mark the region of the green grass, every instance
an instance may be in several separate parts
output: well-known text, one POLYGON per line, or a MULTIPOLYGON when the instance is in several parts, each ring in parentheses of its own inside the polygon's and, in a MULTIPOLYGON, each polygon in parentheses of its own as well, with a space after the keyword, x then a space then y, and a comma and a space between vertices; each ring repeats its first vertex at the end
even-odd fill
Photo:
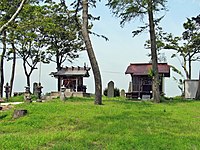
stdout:
MULTIPOLYGON (((4 98, 5 102, 19 102, 24 102, 24 95, 18 95, 20 96, 11 97, 7 100, 9 101, 6 100, 6 98, 4 98)), ((37 100, 37 96, 33 95, 31 95, 31 99, 33 100, 37 100)))
POLYGON ((104 105, 94 105, 93 98, 72 98, 63 102, 59 100, 55 100, 44 103, 40 103, 22 104, 15 106, 15 109, 27 109, 29 113, 25 116, 17 119, 12 119, 13 109, 5 112, 0 112, 0 149, 11 150, 16 149, 20 150, 24 149, 28 150, 37 149, 43 150, 50 149, 54 150, 75 149, 75 150, 94 149, 98 150, 100 149, 123 150, 127 149, 146 150, 168 149, 173 150, 196 150, 200 149, 200 101, 195 101, 167 102, 159 104, 155 104, 150 102, 143 102, 120 100, 120 98, 116 98, 115 100, 107 99, 103 101, 104 105))

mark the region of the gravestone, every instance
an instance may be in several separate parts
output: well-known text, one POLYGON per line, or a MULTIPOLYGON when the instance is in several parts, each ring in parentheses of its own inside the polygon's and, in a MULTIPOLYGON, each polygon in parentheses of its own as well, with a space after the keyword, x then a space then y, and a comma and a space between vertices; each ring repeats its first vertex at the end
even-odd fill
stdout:
POLYGON ((36 97, 37 95, 37 89, 38 83, 34 82, 33 85, 33 93, 36 97))
POLYGON ((107 97, 114 97, 114 82, 112 81, 111 80, 108 84, 108 86, 107 97))
POLYGON ((121 98, 122 97, 125 97, 125 90, 123 88, 120 93, 121 98))

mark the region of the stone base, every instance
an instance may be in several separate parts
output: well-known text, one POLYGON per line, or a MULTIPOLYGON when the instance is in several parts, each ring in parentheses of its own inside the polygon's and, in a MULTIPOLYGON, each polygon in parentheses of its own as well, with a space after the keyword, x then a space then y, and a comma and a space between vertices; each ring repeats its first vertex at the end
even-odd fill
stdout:
POLYGON ((0 98, 0 103, 4 103, 5 102, 4 99, 0 98))
POLYGON ((42 99, 37 99, 36 102, 42 102, 42 99))
POLYGON ((90 97, 90 94, 89 93, 81 92, 67 92, 66 90, 65 95, 66 98, 73 97, 90 97))
POLYGON ((32 100, 25 100, 26 103, 32 103, 32 100))
POLYGON ((14 110, 13 117, 15 119, 26 115, 28 111, 26 110, 14 110))

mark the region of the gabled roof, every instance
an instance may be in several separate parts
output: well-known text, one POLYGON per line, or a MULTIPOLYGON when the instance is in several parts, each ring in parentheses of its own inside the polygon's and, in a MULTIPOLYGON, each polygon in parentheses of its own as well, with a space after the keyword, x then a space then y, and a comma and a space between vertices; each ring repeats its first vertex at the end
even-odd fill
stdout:
POLYGON ((63 68, 57 72, 51 72, 50 76, 51 75, 53 75, 55 77, 61 76, 64 77, 71 77, 76 76, 89 77, 89 72, 90 68, 88 67, 81 67, 77 66, 79 67, 67 67, 63 68))
MULTIPOLYGON (((148 75, 151 68, 152 68, 152 64, 150 63, 131 63, 127 68, 126 72, 125 73, 125 74, 140 75, 148 75)), ((159 74, 163 74, 163 76, 168 77, 170 77, 170 66, 166 63, 158 63, 158 70, 159 74)))

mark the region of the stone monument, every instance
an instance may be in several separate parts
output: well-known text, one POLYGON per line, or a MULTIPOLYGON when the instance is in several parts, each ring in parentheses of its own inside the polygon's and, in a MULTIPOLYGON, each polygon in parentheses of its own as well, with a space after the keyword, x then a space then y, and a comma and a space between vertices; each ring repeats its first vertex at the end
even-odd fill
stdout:
POLYGON ((30 87, 29 86, 25 86, 24 99, 25 101, 31 103, 32 102, 31 98, 30 87))
POLYGON ((10 95, 10 87, 8 83, 8 81, 5 86, 4 85, 6 96, 6 100, 7 102, 10 95))
POLYGON ((114 97, 114 82, 112 81, 111 80, 108 84, 108 86, 107 97, 114 97))
POLYGON ((120 93, 120 97, 125 97, 125 90, 123 88, 120 93))

